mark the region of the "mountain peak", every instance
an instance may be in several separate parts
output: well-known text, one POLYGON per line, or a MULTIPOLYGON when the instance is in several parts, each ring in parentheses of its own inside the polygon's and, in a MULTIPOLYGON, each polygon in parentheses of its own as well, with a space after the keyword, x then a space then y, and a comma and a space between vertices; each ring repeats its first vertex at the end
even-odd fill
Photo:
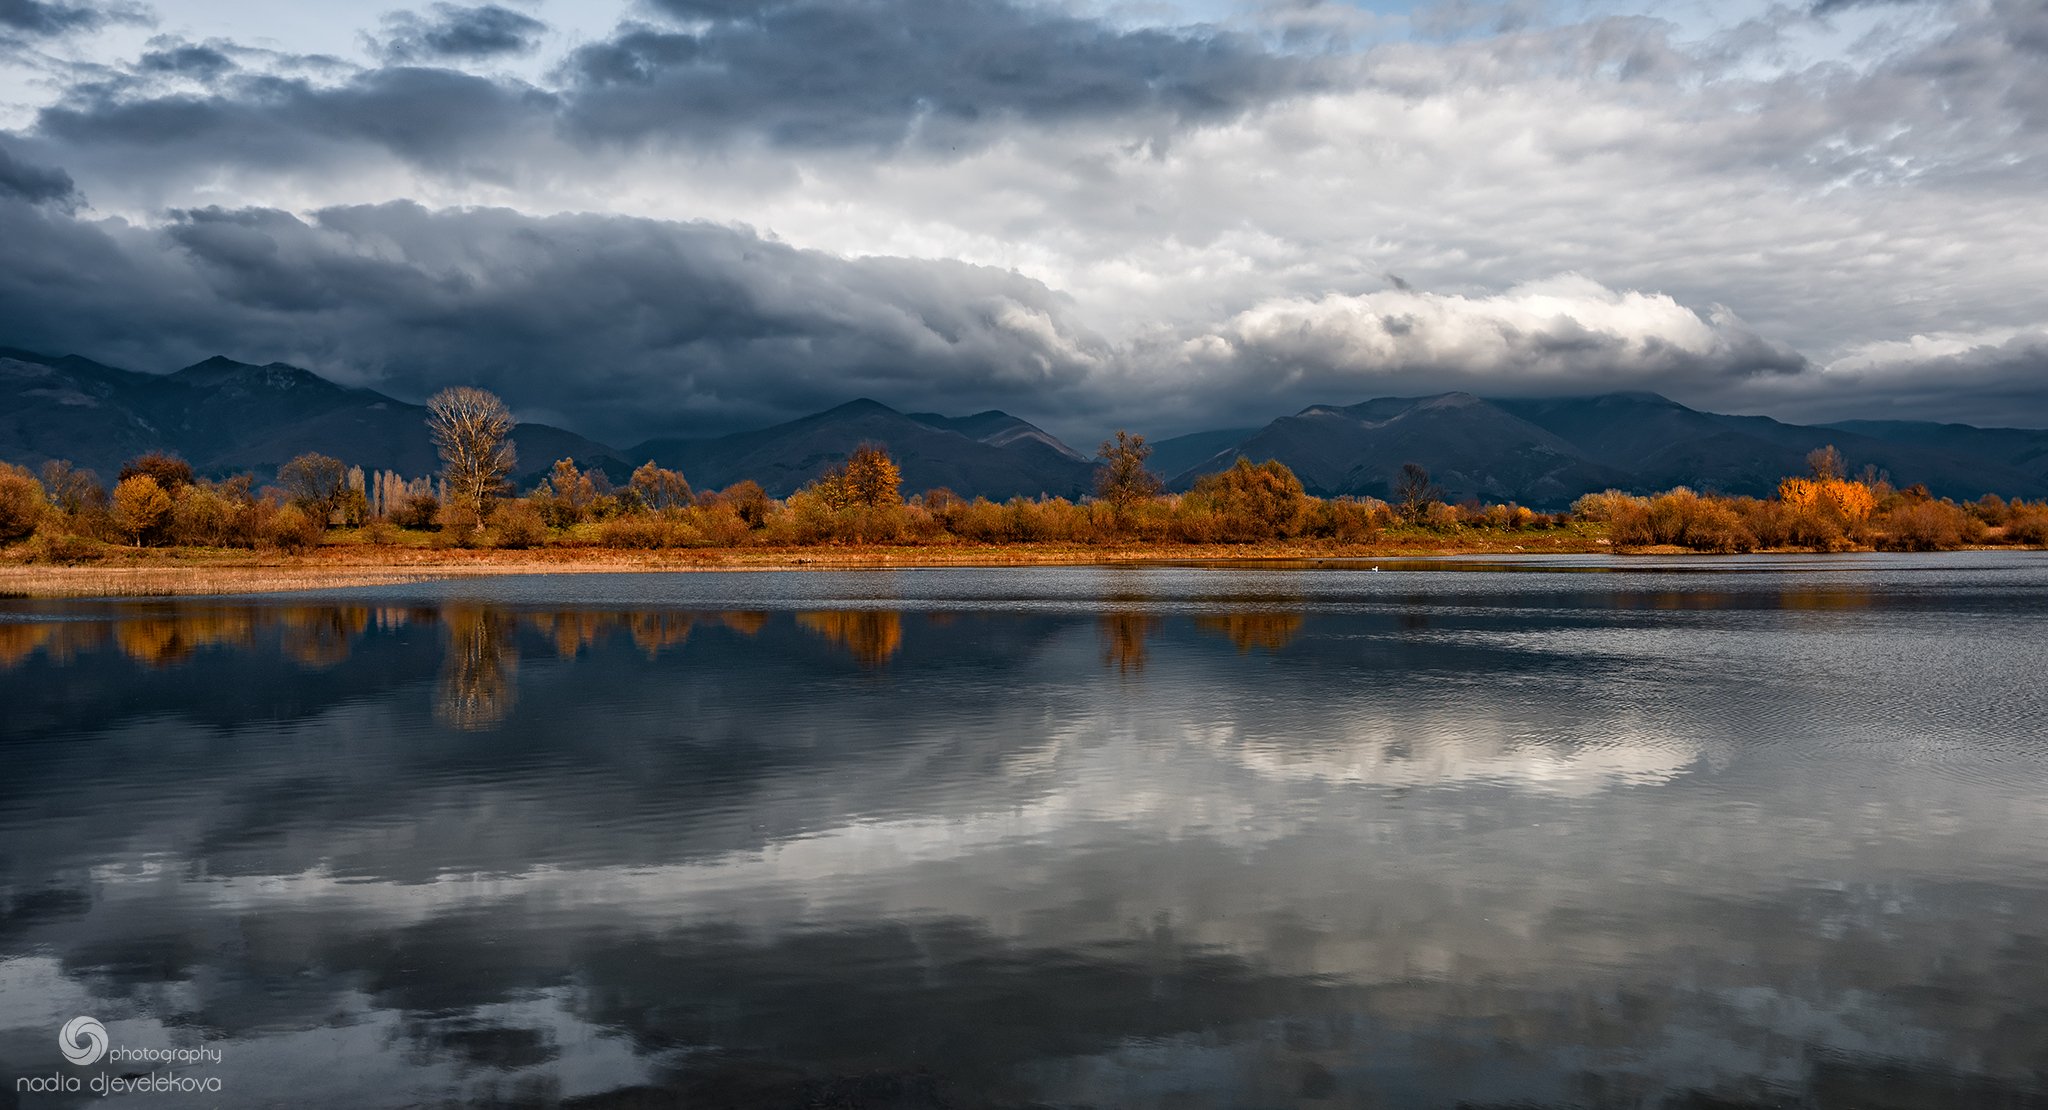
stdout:
POLYGON ((1452 391, 1437 395, 1421 398, 1416 401, 1415 408, 1462 408, 1488 404, 1485 400, 1468 392, 1452 391))
POLYGON ((818 414, 820 416, 851 416, 872 414, 901 415, 898 411, 887 405, 870 398, 862 397, 849 401, 818 414))
POLYGON ((1683 407, 1671 399, 1657 392, 1644 390, 1618 391, 1605 395, 1610 398, 1634 402, 1676 407, 1683 407))
POLYGON ((342 387, 311 371, 282 362, 274 362, 259 366, 217 355, 176 371, 169 378, 185 384, 206 387, 235 387, 261 389, 277 392, 307 389, 341 392, 342 387))

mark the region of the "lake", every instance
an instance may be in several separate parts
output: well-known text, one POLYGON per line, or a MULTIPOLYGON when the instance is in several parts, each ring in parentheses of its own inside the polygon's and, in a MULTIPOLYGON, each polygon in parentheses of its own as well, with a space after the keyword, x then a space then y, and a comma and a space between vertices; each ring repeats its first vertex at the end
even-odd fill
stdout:
POLYGON ((485 579, 233 599, 0 603, 0 1105, 272 1106, 2048 1107, 2048 553, 1986 554, 1174 567, 707 573, 485 579), (108 1055, 82 1066, 60 1054, 59 1028, 81 1016, 100 1022, 108 1055))

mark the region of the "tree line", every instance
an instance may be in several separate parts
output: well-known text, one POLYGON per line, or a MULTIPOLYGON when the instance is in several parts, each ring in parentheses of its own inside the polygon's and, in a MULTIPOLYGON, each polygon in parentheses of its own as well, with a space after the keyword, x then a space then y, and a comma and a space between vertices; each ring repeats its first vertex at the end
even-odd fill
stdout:
POLYGON ((0 541, 30 560, 66 562, 94 558, 116 545, 302 549, 324 542, 413 543, 520 549, 552 544, 640 548, 977 543, 1143 544, 1370 543, 1385 538, 1445 536, 1472 529, 1508 533, 1564 530, 1625 549, 1664 546, 1703 551, 1890 549, 1931 550, 1986 543, 2048 545, 2048 503, 2007 502, 1992 494, 1967 505, 1933 497, 1921 486, 1897 488, 1875 471, 1851 480, 1832 446, 1811 455, 1808 475, 1787 477, 1773 498, 1722 497, 1681 488, 1651 497, 1611 490, 1581 497, 1568 513, 1545 513, 1511 503, 1448 502, 1425 468, 1408 463, 1392 486, 1392 499, 1310 496, 1288 466, 1244 458, 1175 495, 1147 465, 1151 450, 1142 436, 1121 430, 1100 446, 1092 498, 967 498, 942 488, 905 495, 900 469, 883 444, 866 443, 803 488, 779 500, 750 480, 718 490, 694 490, 684 474, 646 462, 623 485, 563 458, 531 490, 514 491, 513 417, 499 397, 461 386, 432 397, 426 427, 443 465, 436 482, 365 472, 328 456, 308 452, 285 463, 266 487, 250 475, 206 480, 176 456, 154 451, 124 464, 110 489, 93 472, 52 460, 37 473, 0 463, 0 541))

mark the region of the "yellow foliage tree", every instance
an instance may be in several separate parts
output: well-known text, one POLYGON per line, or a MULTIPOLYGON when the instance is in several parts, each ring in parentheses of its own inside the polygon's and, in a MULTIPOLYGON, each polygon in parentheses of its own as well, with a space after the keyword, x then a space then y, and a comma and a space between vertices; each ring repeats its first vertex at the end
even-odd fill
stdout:
POLYGON ((901 504, 901 470, 881 445, 870 443, 861 443, 846 462, 844 484, 851 503, 877 507, 901 504))
POLYGON ((858 445, 844 464, 828 470, 808 488, 830 508, 836 510, 854 506, 882 507, 901 505, 901 470, 888 454, 886 447, 874 443, 864 442, 858 445))
POLYGON ((157 538, 173 506, 172 499, 152 476, 139 473, 119 481, 113 496, 115 520, 122 531, 139 544, 148 544, 157 538))

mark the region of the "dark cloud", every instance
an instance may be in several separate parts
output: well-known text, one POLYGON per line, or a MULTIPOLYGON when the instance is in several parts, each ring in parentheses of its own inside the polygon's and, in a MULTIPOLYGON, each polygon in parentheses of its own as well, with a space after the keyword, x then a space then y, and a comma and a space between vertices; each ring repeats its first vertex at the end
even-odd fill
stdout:
POLYGON ((145 11, 134 4, 79 4, 53 0, 0 0, 0 30, 30 37, 51 37, 98 28, 112 22, 147 22, 145 11))
POLYGON ((236 69, 238 64, 217 46, 186 43, 166 46, 144 53, 140 58, 136 68, 145 73, 184 76, 203 81, 210 81, 236 69))
POLYGON ((688 30, 639 25, 573 53, 562 71, 573 91, 568 119, 581 134, 634 139, 662 135, 713 137, 757 132, 778 143, 811 146, 948 146, 970 141, 977 128, 1009 121, 1044 124, 1136 116, 1167 125, 1231 117, 1247 107, 1319 86, 1319 68, 1308 60, 1274 55, 1249 37, 1212 30, 1121 29, 1099 21, 1011 3, 966 5, 939 0, 800 0, 771 4, 662 0, 656 6, 693 24, 688 30))
POLYGON ((306 220, 274 209, 190 210, 162 229, 37 217, 21 206, 0 205, 0 229, 13 263, 0 276, 0 318, 16 322, 0 340, 36 349, 90 352, 126 364, 159 369, 223 350, 258 361, 284 359, 416 399, 457 378, 497 388, 530 416, 563 420, 589 433, 618 440, 794 415, 863 394, 914 406, 1056 408, 1082 381, 1100 345, 1066 321, 1067 307, 1055 293, 1014 273, 950 262, 840 258, 796 249, 725 227, 596 216, 528 217, 504 210, 434 211, 404 203, 325 210, 306 220))
MULTIPOLYGON (((57 157, 74 168, 132 180, 137 150, 149 150, 151 183, 238 170, 320 173, 360 165, 378 149, 420 168, 454 177, 510 178, 549 149, 673 144, 693 152, 746 141, 790 148, 951 151, 980 147, 1019 127, 1104 122, 1141 142, 1163 144, 1178 127, 1234 117, 1263 103, 1322 85, 1321 66, 1313 60, 1271 53, 1250 37, 1212 31, 1126 30, 1102 22, 1010 4, 962 5, 929 0, 881 0, 844 4, 810 0, 760 9, 751 18, 700 20, 689 30, 636 23, 569 55, 549 88, 426 65, 434 59, 487 56, 528 43, 539 22, 507 8, 437 6, 434 17, 402 16, 382 50, 396 64, 344 73, 290 73, 274 65, 226 73, 202 96, 131 78, 78 83, 38 115, 36 133, 66 148, 57 157)), ((218 63, 194 50, 153 52, 142 64, 152 74, 218 63)))
POLYGON ((386 18, 386 38, 374 45, 378 53, 390 61, 404 63, 427 60, 471 60, 526 53, 538 47, 538 36, 548 29, 546 23, 520 12, 494 4, 467 7, 448 3, 436 3, 430 17, 406 11, 386 18))
POLYGON ((178 161, 201 167, 233 164, 250 168, 316 172, 360 162, 363 147, 380 148, 419 166, 451 172, 473 168, 486 153, 502 149, 509 136, 545 122, 555 107, 555 97, 539 90, 444 69, 397 67, 362 71, 337 84, 323 84, 304 77, 265 74, 242 76, 205 95, 172 94, 132 97, 119 83, 80 90, 68 103, 42 111, 39 131, 78 150, 101 154, 148 149, 162 159, 152 167, 160 173, 178 161))
POLYGON ((1819 421, 1859 418, 1953 421, 1978 424, 2039 426, 2048 422, 2048 329, 2038 327, 2013 334, 1931 346, 1924 341, 1877 344, 1830 364, 1822 380, 1803 379, 1788 383, 1797 393, 1782 399, 1776 407, 1790 414, 1819 421))
POLYGON ((1926 2, 1926 0, 1815 0, 1809 9, 1810 15, 1823 16, 1850 10, 1884 6, 1899 6, 1926 2))
POLYGON ((0 200, 11 199, 26 202, 31 205, 52 202, 67 209, 76 205, 79 199, 75 185, 71 177, 61 169, 39 165, 19 158, 4 145, 0 145, 0 200))

